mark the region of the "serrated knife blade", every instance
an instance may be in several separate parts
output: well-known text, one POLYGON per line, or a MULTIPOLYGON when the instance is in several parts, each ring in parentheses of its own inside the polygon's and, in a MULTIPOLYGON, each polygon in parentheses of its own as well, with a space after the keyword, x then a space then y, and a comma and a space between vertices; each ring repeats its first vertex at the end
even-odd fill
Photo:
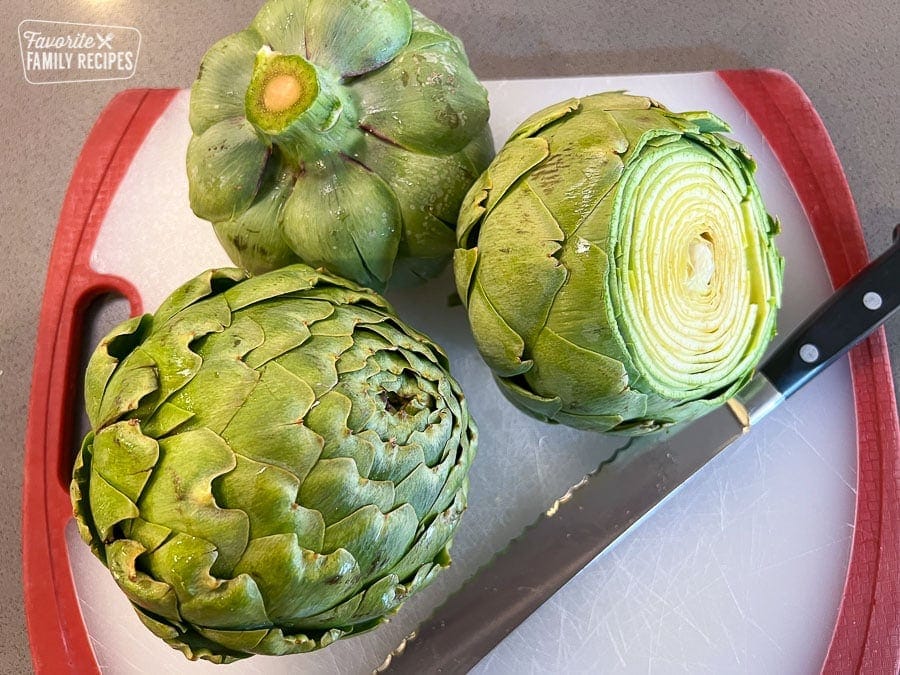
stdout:
POLYGON ((652 437, 640 438, 624 447, 572 489, 462 586, 422 625, 395 648, 376 672, 420 674, 426 672, 465 673, 569 580, 723 450, 787 398, 880 325, 900 307, 900 225, 894 231, 894 245, 837 291, 796 330, 769 357, 748 384, 727 404, 686 426, 652 437))

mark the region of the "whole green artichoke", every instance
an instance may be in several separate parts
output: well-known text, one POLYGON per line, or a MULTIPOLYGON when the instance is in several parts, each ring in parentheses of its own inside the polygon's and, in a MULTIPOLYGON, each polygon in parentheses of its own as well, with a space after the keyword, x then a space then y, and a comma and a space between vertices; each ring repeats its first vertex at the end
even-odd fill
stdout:
POLYGON ((493 156, 486 91, 473 74, 460 41, 401 0, 268 0, 248 28, 221 40, 207 51, 191 93, 190 122, 193 134, 187 153, 190 204, 197 216, 212 222, 219 239, 234 262, 256 274, 298 261, 321 267, 376 290, 435 276, 445 267, 454 247, 454 230, 461 198, 493 156))
POLYGON ((91 427, 75 463, 71 494, 80 534, 107 567, 147 628, 190 658, 226 662, 255 654, 283 654, 315 650, 343 637, 373 628, 449 564, 449 544, 466 505, 467 471, 476 449, 476 428, 442 349, 398 320, 387 303, 373 292, 299 264, 251 279, 235 268, 208 271, 177 289, 154 314, 133 318, 116 327, 99 345, 87 368, 85 394, 91 427))
POLYGON ((636 434, 695 418, 727 399, 747 381, 773 335, 782 286, 783 261, 773 243, 778 223, 767 214, 753 176, 755 163, 740 145, 719 134, 730 130, 724 122, 708 112, 674 113, 648 98, 614 92, 567 100, 537 113, 521 124, 468 194, 460 211, 454 267, 458 293, 465 303, 476 343, 506 396, 521 409, 541 419, 586 429, 636 434))

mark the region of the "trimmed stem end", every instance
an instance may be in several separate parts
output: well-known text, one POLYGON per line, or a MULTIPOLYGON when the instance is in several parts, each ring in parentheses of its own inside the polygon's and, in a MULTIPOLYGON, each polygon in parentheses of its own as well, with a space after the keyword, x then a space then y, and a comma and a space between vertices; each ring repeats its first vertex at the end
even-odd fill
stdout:
POLYGON ((263 47, 257 55, 251 80, 245 100, 247 119, 263 132, 269 134, 277 134, 285 130, 313 104, 319 93, 319 85, 315 67, 301 56, 293 54, 280 54, 263 47))

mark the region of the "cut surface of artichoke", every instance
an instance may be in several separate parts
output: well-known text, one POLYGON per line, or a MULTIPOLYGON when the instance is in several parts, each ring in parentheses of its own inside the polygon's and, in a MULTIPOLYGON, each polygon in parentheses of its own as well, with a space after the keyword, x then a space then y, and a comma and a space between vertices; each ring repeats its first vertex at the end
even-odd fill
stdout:
POLYGON ((190 203, 196 215, 210 221, 232 261, 256 274, 296 261, 319 266, 381 292, 390 283, 401 286, 437 275, 449 259, 453 249, 453 230, 462 196, 493 155, 486 90, 475 77, 459 40, 400 0, 268 0, 247 29, 218 41, 205 55, 191 93, 190 121, 193 134, 187 156, 190 203), (335 173, 335 181, 322 181, 321 174, 350 163, 355 167, 335 173))
POLYGON ((91 427, 76 460, 70 493, 80 534, 106 566, 148 629, 190 658, 226 662, 257 654, 276 655, 309 651, 375 627, 450 563, 449 546, 466 504, 467 471, 476 449, 476 428, 441 348, 403 323, 380 296, 344 280, 299 264, 253 278, 236 269, 209 270, 176 290, 153 315, 132 318, 114 329, 95 350, 86 372, 85 397, 91 427))
POLYGON ((542 419, 600 431, 644 433, 693 418, 722 403, 747 381, 773 334, 780 299, 783 262, 773 243, 778 223, 767 213, 753 177, 754 163, 743 147, 722 135, 729 127, 709 112, 674 113, 648 98, 611 92, 563 102, 534 114, 517 129, 467 195, 460 212, 454 268, 458 292, 466 304, 475 341, 507 397, 520 408, 542 419))

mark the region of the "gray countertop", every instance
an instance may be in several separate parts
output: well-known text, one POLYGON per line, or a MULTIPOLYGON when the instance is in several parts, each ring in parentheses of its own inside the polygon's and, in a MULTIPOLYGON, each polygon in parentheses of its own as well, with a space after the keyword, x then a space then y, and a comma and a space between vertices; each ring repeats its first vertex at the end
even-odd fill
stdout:
MULTIPOLYGON (((22 462, 33 353, 46 269, 60 208, 78 152, 99 113, 114 94, 129 87, 189 87, 203 53, 216 39, 247 25, 261 2, 227 3, 211 0, 178 3, 143 0, 50 0, 34 2, 8 0, 3 13, 3 68, 0 89, 0 117, 4 124, 2 176, 4 246, 0 247, 0 434, 4 440, 0 465, 0 510, 9 515, 0 522, 0 673, 25 672, 31 669, 22 602, 20 550, 20 517, 22 462), (24 80, 16 24, 28 19, 136 26, 143 36, 135 76, 127 81, 34 85, 24 80)), ((474 69, 483 78, 694 71, 730 68, 772 67, 788 71, 808 94, 831 135, 856 200, 869 250, 877 253, 887 246, 893 226, 900 221, 900 138, 895 107, 900 83, 900 5, 894 0, 850 2, 836 0, 676 3, 635 0, 624 3, 571 0, 541 3, 534 0, 454 1, 418 0, 412 4, 463 39, 474 69)), ((892 361, 900 364, 900 319, 895 318, 886 326, 892 361)), ((895 388, 900 368, 894 365, 895 388)))

